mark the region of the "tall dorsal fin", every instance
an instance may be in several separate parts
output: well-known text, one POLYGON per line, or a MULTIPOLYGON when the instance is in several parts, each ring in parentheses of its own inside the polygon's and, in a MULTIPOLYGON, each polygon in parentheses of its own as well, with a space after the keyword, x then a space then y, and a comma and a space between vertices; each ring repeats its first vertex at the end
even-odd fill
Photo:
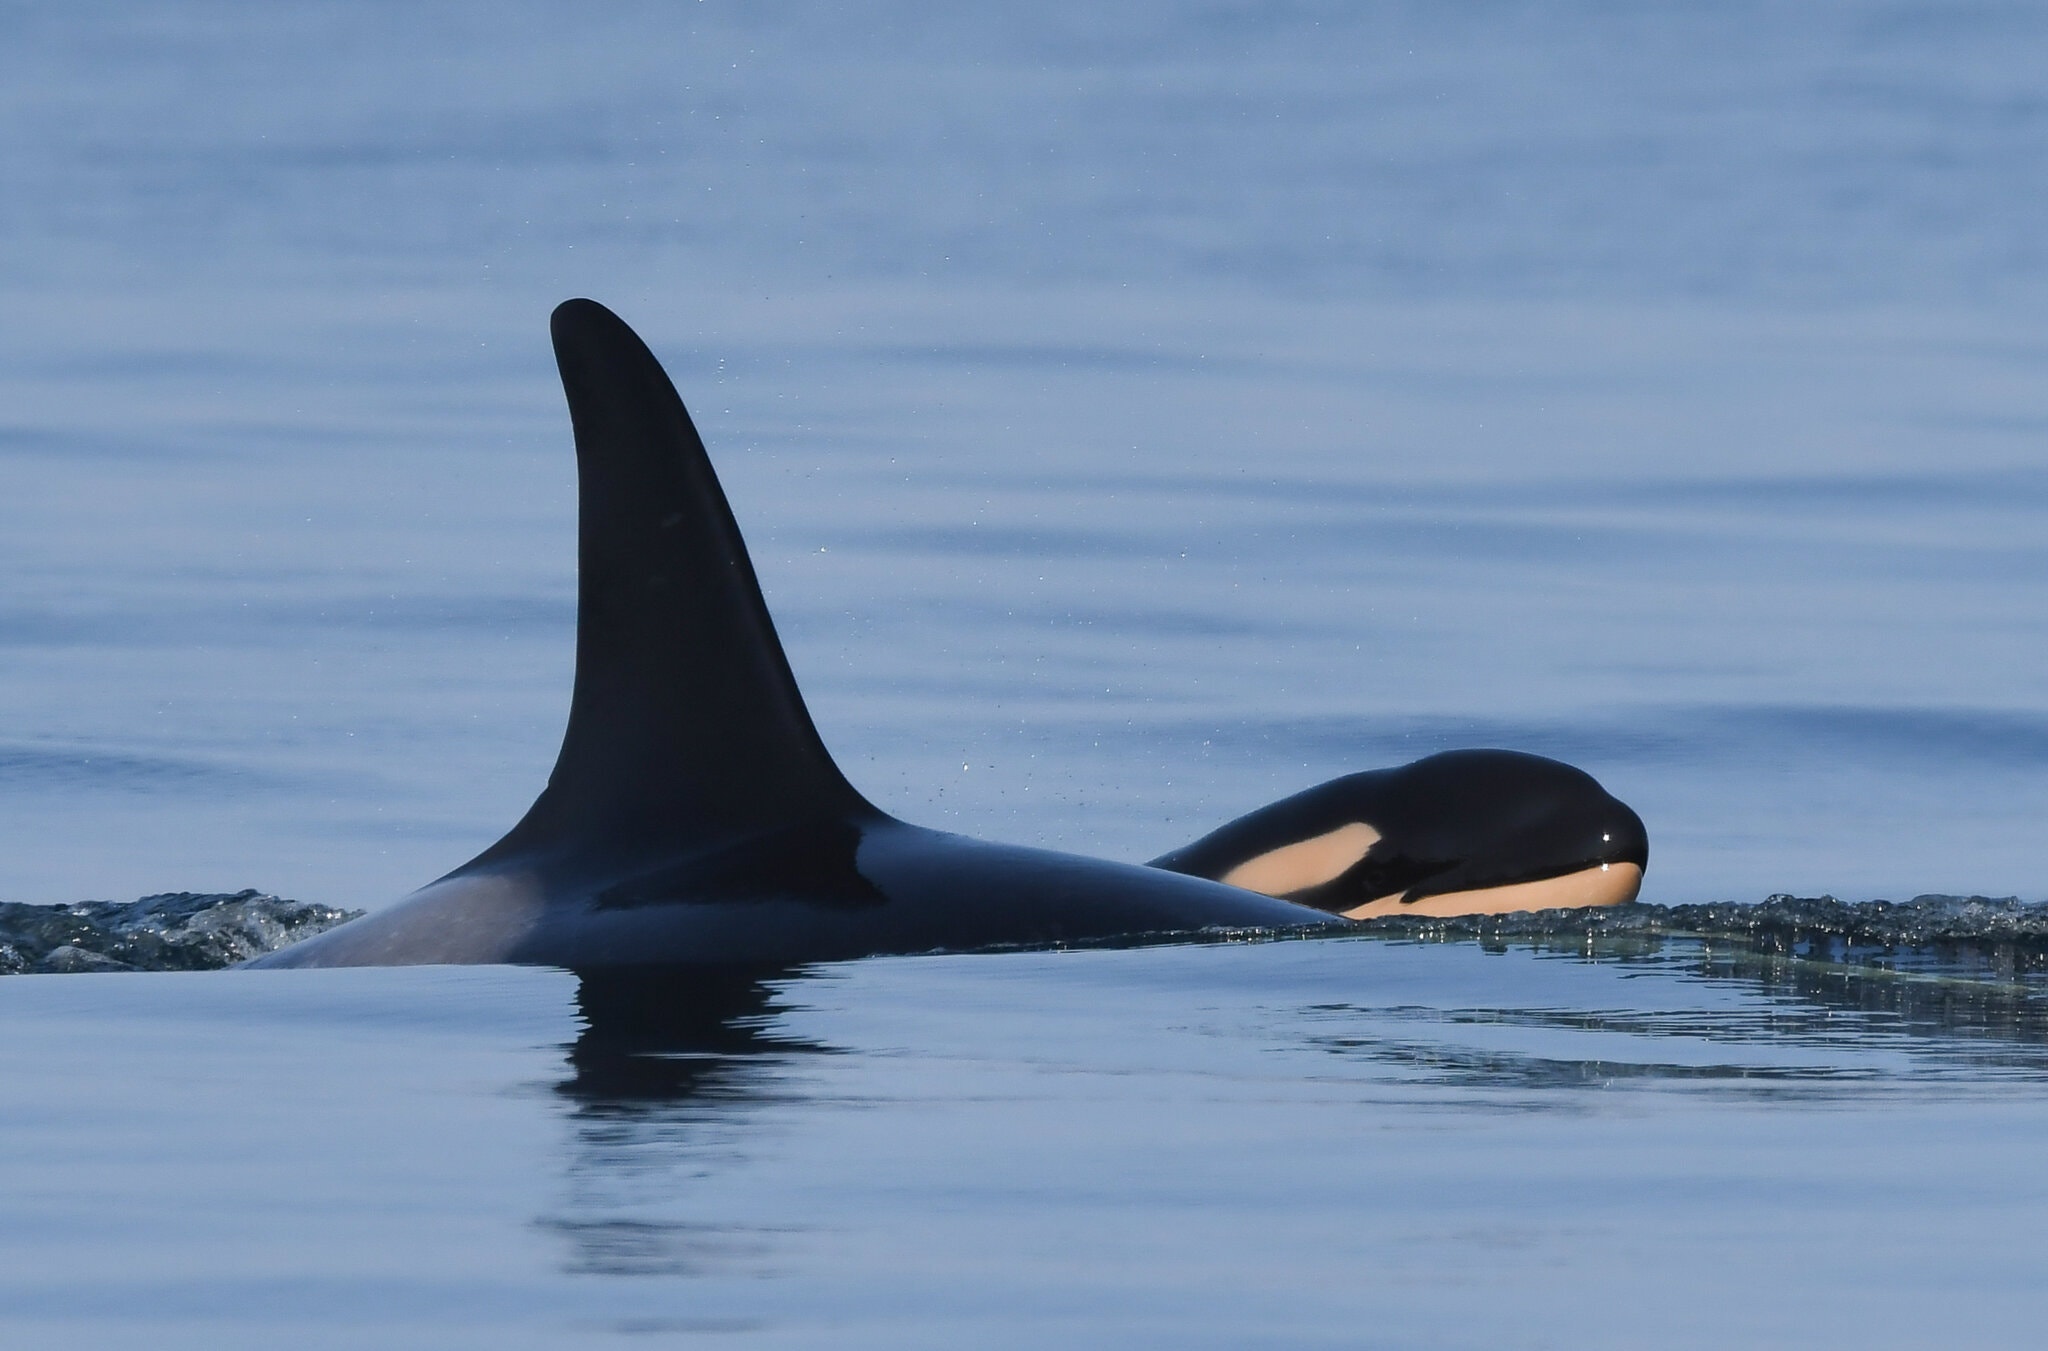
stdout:
POLYGON ((845 780, 822 744, 795 684, 733 516, 685 407, 652 353, 622 320, 594 301, 576 298, 557 307, 551 331, 573 425, 579 472, 579 611, 574 692, 564 741, 547 787, 521 822, 476 863, 516 852, 594 847, 630 852, 714 841, 795 821, 871 810, 845 780))

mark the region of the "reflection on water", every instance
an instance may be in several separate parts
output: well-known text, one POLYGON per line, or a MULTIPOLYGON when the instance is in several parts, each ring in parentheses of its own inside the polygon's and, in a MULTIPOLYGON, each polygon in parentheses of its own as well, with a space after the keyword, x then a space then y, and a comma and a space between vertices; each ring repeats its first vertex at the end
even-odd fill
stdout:
POLYGON ((794 1056, 826 1049, 774 1029, 776 983, 796 976, 791 968, 649 968, 580 973, 577 1003, 583 1029, 568 1057, 575 1074, 557 1090, 578 1103, 580 1113, 593 1119, 627 1118, 653 1105, 693 1101, 709 1103, 750 1097, 794 1056))
POLYGON ((1688 1034, 1704 1038, 1799 1045, 1836 1053, 1894 1051, 1911 1055, 1913 1074, 1977 1078, 1996 1073, 2048 1077, 2048 1007, 2041 982, 2014 980, 2015 957, 2009 945, 1936 944, 1925 948, 1883 950, 1861 961, 1852 950, 1833 959, 1739 948, 1702 939, 1694 951, 1686 940, 1675 940, 1668 961, 1693 977, 1736 983, 1769 1002, 1769 1016, 1736 1034, 1710 1025, 1688 1034))
MULTIPOLYGON (((811 1156, 844 1162, 844 1107, 907 1125, 907 1116, 983 1110, 971 1104, 1077 1094, 1077 1108, 1142 1132, 1160 1128, 1163 1086, 1191 1072, 1207 1112, 1320 1083, 1352 1097, 1351 1113, 1449 1110, 1478 1117, 1605 1113, 1615 1090, 1705 1093, 1725 1102, 1832 1105, 1981 1096, 2019 1082, 2048 1083, 2048 983, 2039 976, 2038 938, 1880 943, 1812 927, 1829 902, 1757 915, 1752 931, 1678 932, 1667 909, 1607 916, 1612 933, 1526 916, 1477 934, 1373 935, 1127 952, 909 959, 810 969, 583 974, 577 1000, 583 1023, 555 1092, 567 1108, 566 1196, 538 1225, 561 1242, 566 1274, 707 1279, 789 1275, 848 1223, 807 1210, 757 1210, 755 1187, 811 1156), (1270 1079, 1275 1062, 1303 1067, 1295 1088, 1270 1079)), ((899 1198, 929 1184, 921 1158, 897 1161, 899 1198)), ((1915 902, 1886 921, 1924 926, 1936 907, 1915 902)), ((947 1142, 982 1162, 1003 1144, 947 1142)))
POLYGON ((796 974, 785 968, 705 969, 650 968, 580 974, 576 1006, 584 1027, 567 1052, 571 1074, 555 1091, 573 1104, 568 1211, 539 1222, 567 1242, 566 1272, 621 1276, 683 1276, 763 1270, 780 1229, 678 1218, 666 1209, 692 1178, 730 1167, 746 1158, 746 1119, 763 1104, 788 1094, 796 1060, 828 1049, 775 1029, 777 983, 796 974))
MULTIPOLYGON (((2048 979, 2043 979, 2042 937, 1930 939, 1919 943, 1882 942, 1844 932, 1804 930, 1782 915, 1705 933, 1631 925, 1625 915, 1612 933, 1532 915, 1478 937, 1484 950, 1606 965, 1638 980, 1634 992, 1699 993, 1677 1007, 1321 1006, 1307 1012, 1323 1028, 1310 1039, 1329 1052, 1368 1058, 1422 1081, 1476 1088, 1539 1089, 1721 1083, 1777 1095, 1937 1080, 1959 1085, 2008 1078, 2048 1079, 2048 979)), ((1442 935, 1397 941, 1454 942, 1442 935)))

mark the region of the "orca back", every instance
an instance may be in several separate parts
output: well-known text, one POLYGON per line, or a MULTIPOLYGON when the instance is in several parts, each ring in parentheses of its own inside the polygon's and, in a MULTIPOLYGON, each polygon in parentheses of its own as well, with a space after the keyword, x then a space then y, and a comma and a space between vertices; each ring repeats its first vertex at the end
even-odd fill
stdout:
POLYGON ((1159 870, 975 841, 898 822, 867 803, 838 771, 804 707, 725 497, 684 405, 648 348, 606 308, 574 299, 555 310, 552 335, 574 427, 580 488, 579 617, 574 693, 566 732, 549 783, 517 826, 476 858, 389 908, 257 960, 259 967, 512 961, 587 969, 789 963, 892 953, 1106 940, 1214 928, 1295 928, 1329 923, 1321 912, 1218 883, 1159 870))

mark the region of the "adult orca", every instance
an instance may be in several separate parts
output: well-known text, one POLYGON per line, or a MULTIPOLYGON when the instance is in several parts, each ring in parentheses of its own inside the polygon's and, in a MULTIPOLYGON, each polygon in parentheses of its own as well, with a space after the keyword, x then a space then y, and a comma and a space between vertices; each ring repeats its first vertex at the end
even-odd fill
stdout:
MULTIPOLYGON (((1270 894, 1283 869, 1243 866, 1306 839, 1280 839, 1290 821, 1327 836, 1326 813, 1281 804, 1224 830, 1150 867, 978 841, 901 822, 872 806, 841 775, 813 726, 778 640, 733 516, 685 407, 651 352, 621 320, 596 302, 577 299, 554 311, 551 333, 571 415, 579 472, 579 610, 574 688, 563 743, 546 787, 523 818, 484 853, 394 905, 252 962, 267 967, 499 962, 555 965, 587 972, 641 966, 771 966, 881 954, 1097 942, 1201 930, 1279 930, 1333 924, 1331 878, 1355 872, 1364 848, 1294 901, 1270 894)), ((1631 857, 1623 844, 1589 854, 1573 839, 1540 839, 1533 856, 1492 864, 1491 876, 1524 883, 1631 857)), ((1634 815, 1593 786, 1584 811, 1613 815, 1615 835, 1634 815)))

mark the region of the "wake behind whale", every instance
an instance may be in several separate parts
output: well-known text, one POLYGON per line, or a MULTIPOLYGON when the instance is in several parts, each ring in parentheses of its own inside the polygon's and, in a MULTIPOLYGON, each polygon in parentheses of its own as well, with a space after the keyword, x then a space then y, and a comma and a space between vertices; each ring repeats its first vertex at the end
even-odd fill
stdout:
POLYGON ((1641 820, 1581 772, 1538 757, 1474 750, 1346 779, 1260 811, 1148 867, 978 841, 901 822, 868 803, 841 774, 817 734, 784 656, 738 529, 692 421, 654 356, 621 320, 591 300, 570 300, 555 310, 552 333, 575 436, 579 476, 579 613, 575 682, 565 738, 548 784, 522 820, 483 854, 389 908, 258 960, 262 966, 517 962, 590 969, 672 964, 777 964, 895 953, 1086 942, 1202 930, 1295 930, 1388 906, 1421 906, 1425 914, 1632 899, 1648 852, 1641 820))

